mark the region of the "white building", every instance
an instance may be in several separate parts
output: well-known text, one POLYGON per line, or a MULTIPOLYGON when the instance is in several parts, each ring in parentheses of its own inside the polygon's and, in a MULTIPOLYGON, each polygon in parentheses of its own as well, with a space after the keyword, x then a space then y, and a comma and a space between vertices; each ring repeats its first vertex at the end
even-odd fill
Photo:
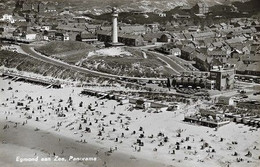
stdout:
POLYGON ((49 31, 51 28, 51 26, 49 25, 44 25, 41 27, 41 31, 49 31))
POLYGON ((36 38, 37 34, 35 33, 31 34, 26 34, 25 37, 26 40, 36 40, 36 38))
POLYGON ((15 21, 12 15, 6 14, 4 14, 2 18, 0 20, 2 21, 6 21, 11 23, 15 23, 15 21))

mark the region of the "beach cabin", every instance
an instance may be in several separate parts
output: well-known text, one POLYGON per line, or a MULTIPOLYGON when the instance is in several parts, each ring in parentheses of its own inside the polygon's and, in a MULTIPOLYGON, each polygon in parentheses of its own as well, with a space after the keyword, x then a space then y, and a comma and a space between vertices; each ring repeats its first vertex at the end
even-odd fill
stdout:
POLYGON ((136 106, 134 107, 141 109, 145 109, 145 101, 143 99, 140 99, 136 100, 136 106))
POLYGON ((180 104, 176 103, 174 104, 170 104, 167 109, 167 111, 174 111, 180 109, 180 104))
POLYGON ((126 99, 121 99, 120 101, 120 105, 128 104, 129 103, 129 99, 128 99, 124 98, 126 99))
POLYGON ((218 99, 218 103, 223 105, 227 105, 234 106, 235 105, 234 98, 232 97, 224 96, 220 96, 218 99))
POLYGON ((161 103, 155 102, 151 102, 151 108, 161 108, 168 107, 168 105, 161 103))
POLYGON ((136 102, 138 99, 133 98, 129 98, 129 103, 134 104, 136 104, 136 102))

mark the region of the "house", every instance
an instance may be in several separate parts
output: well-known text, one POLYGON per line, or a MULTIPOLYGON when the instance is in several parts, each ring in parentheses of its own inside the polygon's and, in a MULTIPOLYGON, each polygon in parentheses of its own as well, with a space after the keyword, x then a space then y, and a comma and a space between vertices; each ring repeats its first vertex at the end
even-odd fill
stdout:
POLYGON ((220 30, 222 28, 221 25, 217 24, 214 24, 209 27, 212 31, 220 30))
POLYGON ((82 34, 78 34, 76 37, 76 40, 79 41, 91 44, 92 43, 96 43, 94 42, 98 41, 98 39, 96 35, 91 33, 80 33, 82 34))
POLYGON ((233 23, 234 27, 245 27, 245 23, 241 21, 237 21, 239 22, 235 22, 234 25, 233 23))
POLYGON ((56 30, 50 30, 48 31, 44 31, 43 34, 43 39, 46 40, 55 40, 55 36, 56 30))
POLYGON ((60 32, 55 32, 55 40, 60 41, 64 41, 64 34, 60 32))
POLYGON ((251 54, 255 54, 260 53, 260 43, 253 43, 251 46, 251 51, 250 52, 251 54))
POLYGON ((181 50, 178 48, 172 48, 170 51, 171 55, 176 56, 181 56, 181 50))
POLYGON ((242 43, 247 40, 245 37, 237 37, 235 38, 229 39, 225 41, 226 43, 230 45, 236 43, 242 43))
POLYGON ((56 30, 66 33, 64 32, 72 32, 79 33, 85 31, 85 29, 83 28, 77 28, 76 26, 64 25, 60 25, 56 27, 56 30))
POLYGON ((159 17, 166 17, 166 13, 159 13, 159 15, 158 13, 159 17))
POLYGON ((250 75, 260 76, 260 62, 256 62, 248 65, 247 66, 245 70, 245 74, 250 75))
POLYGON ((219 24, 221 27, 221 29, 227 29, 228 27, 229 26, 225 23, 221 23, 219 24))
POLYGON ((183 37, 184 36, 186 40, 190 40, 191 41, 192 40, 192 36, 191 33, 183 33, 183 37))
POLYGON ((184 37, 183 33, 171 33, 172 37, 173 37, 173 41, 178 42, 176 41, 181 41, 186 40, 185 35, 184 37))
POLYGON ((212 59, 213 58, 208 57, 205 55, 201 53, 200 53, 196 55, 195 59, 194 59, 196 63, 196 67, 202 71, 208 71, 210 68, 210 63, 212 59))
POLYGON ((0 21, 5 21, 10 23, 14 23, 15 21, 13 17, 13 15, 5 14, 4 14, 2 18, 1 17, 0 21))
POLYGON ((189 32, 199 32, 200 30, 201 29, 197 26, 189 26, 188 29, 189 32))
POLYGON ((18 4, 19 7, 21 7, 21 10, 24 11, 32 11, 36 12, 41 13, 45 12, 45 9, 46 5, 42 2, 38 1, 40 2, 25 1, 19 1, 18 4))
POLYGON ((146 33, 154 33, 159 31, 159 24, 158 23, 154 23, 152 24, 147 24, 145 25, 146 31, 145 29, 146 33))
POLYGON ((124 34, 119 34, 118 37, 118 42, 122 43, 128 46, 143 46, 145 43, 142 36, 140 35, 124 34))
MULTIPOLYGON (((145 45, 145 43, 143 37, 141 35, 125 34, 119 33, 118 36, 118 42, 121 43, 122 43, 128 46, 141 46, 145 45)), ((97 31, 97 36, 98 40, 102 42, 107 43, 107 44, 111 42, 111 31, 104 31, 101 30, 97 31)))
POLYGON ((37 33, 31 30, 26 31, 22 32, 21 38, 25 38, 24 39, 29 41, 33 41, 37 40, 37 33))
POLYGON ((200 48, 200 47, 202 43, 196 40, 197 41, 193 41, 189 42, 190 43, 186 46, 189 46, 193 48, 200 48))
POLYGON ((145 34, 146 32, 146 26, 142 25, 127 25, 125 26, 119 26, 118 28, 118 32, 124 34, 122 33, 131 34, 136 34, 134 35, 145 34))
POLYGON ((36 38, 37 34, 35 33, 28 33, 30 34, 25 34, 25 39, 28 40, 36 40, 36 38))
POLYGON ((68 33, 65 33, 63 39, 63 41, 67 41, 70 40, 70 37, 68 33))
POLYGON ((215 42, 211 43, 209 47, 216 48, 214 49, 220 48, 224 45, 222 41, 217 41, 219 42, 215 42))
POLYGON ((183 15, 178 14, 174 14, 173 16, 172 14, 173 18, 178 19, 189 19, 192 17, 188 14, 181 14, 183 15))
POLYGON ((215 37, 215 33, 213 32, 195 32, 197 33, 192 33, 191 36, 192 36, 192 40, 202 40, 208 38, 214 38, 215 37))
POLYGON ((200 2, 196 4, 193 8, 196 14, 205 14, 209 13, 209 6, 205 3, 200 2))
POLYGON ((30 2, 24 1, 22 4, 22 11, 31 11, 32 9, 32 4, 30 2))
POLYGON ((217 58, 218 59, 225 58, 229 55, 227 55, 226 51, 225 51, 218 49, 217 50, 207 51, 207 55, 211 57, 217 58))
POLYGON ((52 26, 50 25, 42 25, 41 27, 41 31, 49 31, 50 30, 52 26))
POLYGON ((102 26, 98 24, 97 25, 91 24, 86 24, 85 27, 86 27, 86 31, 90 32, 91 33, 96 33, 96 31, 102 26))
POLYGON ((99 30, 95 33, 97 33, 98 42, 99 41, 103 42, 108 43, 112 41, 111 38, 111 34, 112 36, 111 31, 107 31, 99 30))
POLYGON ((78 17, 73 17, 73 20, 77 23, 86 23, 90 21, 91 19, 91 18, 83 16, 76 16, 78 17))
POLYGON ((163 33, 165 34, 162 34, 159 40, 160 42, 164 42, 168 43, 171 42, 172 38, 171 34, 167 33, 163 33))
POLYGON ((161 36, 163 34, 159 33, 149 33, 142 35, 142 36, 144 40, 145 41, 149 43, 147 44, 155 44, 161 36))
POLYGON ((45 7, 45 12, 48 13, 55 13, 57 11, 55 6, 52 4, 47 4, 46 9, 45 7))
POLYGON ((169 43, 164 45, 158 49, 157 50, 164 53, 175 56, 179 56, 181 55, 181 51, 180 49, 176 47, 175 43, 169 43))
POLYGON ((182 48, 181 51, 181 58, 185 59, 186 60, 193 60, 195 56, 194 56, 193 52, 194 54, 195 50, 196 49, 186 46, 182 48))
POLYGON ((256 26, 260 24, 258 20, 256 20, 252 22, 251 25, 252 26, 256 26))

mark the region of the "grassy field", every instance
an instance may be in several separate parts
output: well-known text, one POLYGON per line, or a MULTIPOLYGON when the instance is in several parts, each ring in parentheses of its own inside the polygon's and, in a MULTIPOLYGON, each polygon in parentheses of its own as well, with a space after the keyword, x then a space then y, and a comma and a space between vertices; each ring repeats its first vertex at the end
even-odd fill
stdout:
POLYGON ((146 58, 144 58, 142 51, 136 49, 128 48, 127 47, 124 49, 132 54, 132 56, 101 56, 99 55, 93 56, 83 61, 82 66, 91 69, 103 72, 119 75, 129 76, 142 77, 163 77, 170 76, 171 74, 169 71, 168 67, 166 67, 166 63, 157 58, 156 56, 150 53, 146 53, 146 58))
POLYGON ((65 79, 69 79, 81 81, 87 81, 90 76, 86 74, 73 71, 69 69, 65 69, 64 67, 60 66, 58 66, 43 62, 32 58, 25 55, 13 52, 7 51, 2 51, 4 50, 0 51, 0 66, 4 66, 8 68, 15 68, 20 71, 24 71, 31 72, 39 74, 46 76, 49 76, 57 78, 65 79))
POLYGON ((54 57, 64 61, 68 63, 74 64, 76 63, 83 58, 88 54, 88 52, 95 50, 95 47, 91 45, 82 42, 72 41, 56 41, 48 43, 45 45, 34 49, 45 55, 54 57))
POLYGON ((132 54, 132 56, 116 56, 98 55, 92 56, 86 59, 89 52, 97 50, 98 49, 93 46, 85 43, 72 41, 68 41, 64 42, 57 41, 55 42, 51 42, 37 48, 35 49, 41 53, 48 56, 54 57, 63 61, 71 64, 75 64, 82 61, 82 66, 86 68, 102 72, 114 74, 119 75, 132 76, 141 77, 145 76, 146 77, 163 77, 170 76, 171 74, 165 62, 164 62, 159 59, 154 55, 150 53, 146 53, 147 58, 144 58, 142 51, 136 49, 125 47, 124 49, 128 52, 132 54))

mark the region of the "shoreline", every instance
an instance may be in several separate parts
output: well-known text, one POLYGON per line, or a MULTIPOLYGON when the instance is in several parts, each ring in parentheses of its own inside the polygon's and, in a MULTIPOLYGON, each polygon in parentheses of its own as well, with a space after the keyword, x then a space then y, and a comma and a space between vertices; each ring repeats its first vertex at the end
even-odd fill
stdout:
POLYGON ((160 163, 138 158, 134 158, 130 155, 119 152, 115 152, 108 156, 104 153, 108 150, 106 148, 102 147, 95 146, 89 143, 80 143, 76 142, 72 139, 67 137, 43 130, 36 131, 31 127, 18 125, 15 129, 14 127, 14 123, 7 121, 0 120, 0 150, 6 151, 5 147, 8 147, 8 152, 4 152, 0 151, 0 164, 14 166, 45 166, 49 165, 54 166, 63 166, 67 167, 74 166, 82 166, 87 165, 95 167, 104 166, 110 167, 117 166, 131 167, 134 166, 146 167, 150 166, 152 167, 167 166, 160 163), (52 158, 51 162, 44 162, 39 160, 38 162, 17 162, 16 160, 18 156, 21 158, 34 158, 38 156, 40 158, 52 158), (91 160, 86 160, 81 162, 78 158, 97 158, 97 161, 91 160), (65 158, 66 162, 56 162, 57 157, 65 158), (9 125, 8 129, 2 130, 5 124, 9 125), (28 155, 24 154, 23 150, 27 152, 30 150, 30 153, 28 155), (23 153, 21 156, 19 153, 19 148, 23 153), (98 156, 96 153, 98 149, 99 151, 98 156), (73 156, 75 161, 73 163, 72 157, 73 156), (53 154, 55 151, 55 157, 53 154), (67 161, 70 159, 71 161, 67 161))

